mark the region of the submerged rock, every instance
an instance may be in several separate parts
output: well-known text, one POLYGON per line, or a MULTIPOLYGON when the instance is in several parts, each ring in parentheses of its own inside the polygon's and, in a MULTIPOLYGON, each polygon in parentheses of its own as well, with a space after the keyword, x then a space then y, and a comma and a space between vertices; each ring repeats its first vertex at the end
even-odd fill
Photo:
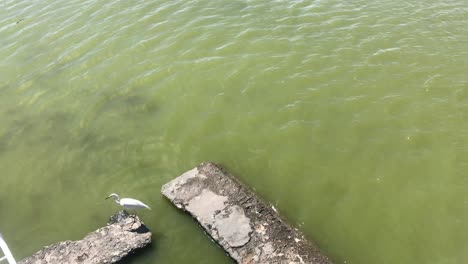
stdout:
POLYGON ((64 241, 53 245, 47 246, 33 255, 19 262, 21 264, 61 264, 68 263, 72 264, 77 263, 81 264, 116 263, 126 257, 147 246, 151 243, 151 233, 137 216, 130 216, 126 211, 122 211, 110 218, 108 225, 88 234, 84 239, 76 241, 64 241))
POLYGON ((269 264, 280 263, 297 264, 301 263, 322 264, 331 264, 330 260, 319 251, 318 247, 297 230, 285 222, 279 215, 276 209, 263 201, 248 188, 216 164, 212 163, 203 163, 197 167, 187 172, 163 186, 161 191, 175 206, 191 214, 211 237, 215 241, 238 263, 246 264, 261 263, 269 264))

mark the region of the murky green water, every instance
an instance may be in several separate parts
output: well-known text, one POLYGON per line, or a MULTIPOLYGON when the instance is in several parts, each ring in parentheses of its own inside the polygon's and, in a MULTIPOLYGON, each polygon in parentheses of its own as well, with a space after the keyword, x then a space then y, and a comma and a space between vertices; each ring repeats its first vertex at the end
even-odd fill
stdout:
POLYGON ((78 239, 104 224, 109 216, 119 208, 103 198, 113 192, 146 201, 153 209, 140 215, 154 233, 153 249, 131 263, 230 263, 229 259, 203 233, 188 216, 179 212, 160 196, 159 186, 203 161, 212 160, 222 164, 274 204, 288 219, 316 241, 337 263, 372 264, 406 264, 421 263, 458 264, 468 262, 468 103, 468 26, 466 1, 369 1, 260 1, 165 1, 65 1, 1 0, 0 5, 0 229, 18 258, 28 256, 45 245, 67 239, 78 239))

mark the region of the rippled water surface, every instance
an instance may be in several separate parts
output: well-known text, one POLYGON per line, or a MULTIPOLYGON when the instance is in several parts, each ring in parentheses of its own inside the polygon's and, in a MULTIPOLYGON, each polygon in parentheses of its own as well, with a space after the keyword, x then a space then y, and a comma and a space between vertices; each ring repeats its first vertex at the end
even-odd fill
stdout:
POLYGON ((321 1, 205 0, 191 1, 1 0, 0 5, 0 229, 18 258, 26 257, 45 245, 68 239, 78 239, 104 224, 109 216, 118 210, 117 205, 102 199, 113 192, 146 201, 154 209, 140 214, 155 236, 152 248, 131 263, 231 263, 187 215, 179 212, 160 195, 160 186, 206 159, 221 163, 278 208, 282 214, 317 242, 336 263, 373 264, 411 264, 418 263, 459 264, 468 262, 468 80, 467 76, 468 52, 468 2, 457 0, 437 1, 395 0, 321 1))

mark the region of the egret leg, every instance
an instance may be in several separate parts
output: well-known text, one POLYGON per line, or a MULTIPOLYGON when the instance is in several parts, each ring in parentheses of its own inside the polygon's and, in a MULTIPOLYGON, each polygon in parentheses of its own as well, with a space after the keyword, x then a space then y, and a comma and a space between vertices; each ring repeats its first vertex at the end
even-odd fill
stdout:
POLYGON ((131 229, 133 229, 133 225, 135 224, 136 220, 136 212, 134 209, 134 214, 132 215, 133 219, 132 226, 131 224, 131 229))

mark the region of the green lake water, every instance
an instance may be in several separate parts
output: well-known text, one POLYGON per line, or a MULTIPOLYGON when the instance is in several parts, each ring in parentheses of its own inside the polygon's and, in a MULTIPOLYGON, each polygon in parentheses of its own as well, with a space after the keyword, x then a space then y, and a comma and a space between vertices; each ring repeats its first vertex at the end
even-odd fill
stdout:
POLYGON ((0 4, 0 229, 18 260, 24 258, 44 246, 61 240, 78 239, 104 224, 119 207, 105 198, 111 191, 146 202, 154 210, 141 212, 140 216, 154 233, 153 247, 130 263, 231 263, 230 259, 209 239, 188 215, 180 212, 160 195, 160 186, 202 162, 210 160, 221 164, 253 188, 322 248, 336 263, 359 264, 459 264, 468 262, 468 11, 468 2, 457 0, 438 1, 394 0, 267 1, 261 0, 180 1, 2 0, 0 4))

